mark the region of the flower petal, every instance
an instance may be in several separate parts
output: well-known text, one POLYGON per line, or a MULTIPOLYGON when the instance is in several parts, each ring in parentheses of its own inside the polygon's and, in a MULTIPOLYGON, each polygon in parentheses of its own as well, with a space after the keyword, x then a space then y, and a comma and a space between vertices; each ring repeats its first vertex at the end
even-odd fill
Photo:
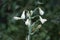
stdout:
POLYGON ((40 7, 39 10, 40 15, 44 15, 44 12, 40 7))
POLYGON ((25 10, 24 10, 21 16, 22 19, 25 19, 25 10))
POLYGON ((13 17, 13 19, 18 20, 22 18, 19 17, 13 17))
POLYGON ((40 16, 39 15, 41 23, 44 24, 47 20, 48 19, 44 19, 40 16))
POLYGON ((30 17, 30 14, 28 10, 27 13, 27 17, 30 17))
POLYGON ((25 23, 26 25, 30 26, 31 21, 28 19, 27 19, 25 23))
POLYGON ((33 10, 30 11, 31 15, 33 15, 33 10))

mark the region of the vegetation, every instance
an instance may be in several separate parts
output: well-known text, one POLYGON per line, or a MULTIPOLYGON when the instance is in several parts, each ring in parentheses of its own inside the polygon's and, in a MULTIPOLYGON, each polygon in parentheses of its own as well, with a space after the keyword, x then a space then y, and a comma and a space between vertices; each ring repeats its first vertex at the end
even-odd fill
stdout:
MULTIPOLYGON (((32 37, 29 39, 34 40, 60 40, 60 0, 0 0, 0 40, 26 40, 26 37, 29 38, 27 37, 29 33, 27 32, 29 32, 29 28, 28 27, 25 23, 25 22, 27 19, 27 18, 19 20, 15 20, 14 17, 19 17, 20 18, 24 10, 26 10, 26 14, 28 10, 30 14, 31 9, 32 10, 35 12, 33 13, 35 14, 30 17, 33 17, 37 15, 41 16, 43 19, 47 19, 47 21, 43 24, 42 25, 41 21, 39 21, 34 25, 31 31, 33 33, 34 31, 34 34, 30 36, 32 37), (39 14, 38 8, 36 11, 34 11, 38 7, 42 9, 44 11, 44 15, 39 15, 38 12, 39 14), (42 27, 38 27, 38 25, 40 26, 42 27)), ((35 21, 36 23, 36 20, 40 19, 38 18, 40 17, 36 17, 30 20, 34 23, 35 21)))

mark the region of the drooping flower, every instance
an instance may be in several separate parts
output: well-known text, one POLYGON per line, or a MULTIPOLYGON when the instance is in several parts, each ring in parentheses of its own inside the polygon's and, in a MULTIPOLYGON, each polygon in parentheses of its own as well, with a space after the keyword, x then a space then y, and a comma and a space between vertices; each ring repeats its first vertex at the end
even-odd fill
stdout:
POLYGON ((25 23, 27 26, 30 26, 31 22, 28 18, 25 23))
POLYGON ((27 14, 27 17, 30 17, 30 14, 28 10, 26 14, 27 14))
POLYGON ((39 16, 41 23, 44 24, 47 20, 48 19, 44 19, 40 16, 39 16))
POLYGON ((24 10, 21 16, 21 17, 14 16, 13 19, 17 20, 24 19, 25 19, 25 10, 24 10))
POLYGON ((24 10, 21 16, 21 19, 25 19, 25 10, 24 10))
POLYGON ((28 13, 26 13, 28 18, 29 17, 32 15, 33 15, 33 11, 31 9, 30 14, 28 10, 27 12, 28 13))
POLYGON ((44 12, 40 7, 39 10, 40 15, 44 15, 44 12))

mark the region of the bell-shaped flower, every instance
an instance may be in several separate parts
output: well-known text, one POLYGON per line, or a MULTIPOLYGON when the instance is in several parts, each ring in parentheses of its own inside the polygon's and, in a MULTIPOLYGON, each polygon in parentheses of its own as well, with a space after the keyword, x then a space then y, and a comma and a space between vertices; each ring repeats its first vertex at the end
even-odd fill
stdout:
POLYGON ((47 20, 48 19, 44 19, 40 16, 39 16, 41 23, 44 24, 47 20))
POLYGON ((44 12, 40 7, 39 10, 40 15, 44 15, 44 12))
POLYGON ((28 10, 26 14, 28 18, 29 16, 30 18, 30 14, 28 10))
POLYGON ((28 18, 25 22, 26 25, 29 26, 30 26, 31 22, 28 18))
POLYGON ((24 10, 21 16, 21 19, 25 19, 25 10, 24 10))

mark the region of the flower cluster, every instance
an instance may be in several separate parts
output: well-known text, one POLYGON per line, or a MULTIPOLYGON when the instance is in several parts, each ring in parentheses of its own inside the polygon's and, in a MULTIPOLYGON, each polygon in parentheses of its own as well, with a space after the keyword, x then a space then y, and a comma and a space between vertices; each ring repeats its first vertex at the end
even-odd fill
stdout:
MULTIPOLYGON (((22 13, 21 17, 14 16, 13 18, 16 20, 25 19, 26 15, 28 16, 26 17, 31 17, 29 16, 33 15, 33 12, 35 11, 31 10, 30 13, 28 10, 25 16, 25 9, 22 13)), ((44 19, 40 16, 38 17, 41 19, 39 19, 42 24, 44 24, 47 20, 48 19, 44 19)), ((38 6, 39 12, 40 15, 44 15, 44 11, 40 8, 38 6)), ((30 25, 31 22, 30 22, 29 18, 25 21, 26 26, 27 25, 30 25)), ((36 9, 35 8, 35 10, 36 10, 36 9)))
POLYGON ((33 14, 34 14, 34 12, 38 9, 39 9, 39 13, 40 15, 37 16, 39 17, 39 20, 43 24, 47 21, 47 19, 44 19, 41 17, 42 15, 44 15, 44 11, 41 8, 38 7, 38 8, 34 9, 34 10, 28 11, 26 12, 26 10, 23 11, 21 17, 17 17, 15 16, 12 18, 16 20, 24 19, 23 20, 26 19, 26 21, 25 21, 25 25, 27 25, 28 26, 28 29, 29 31, 28 32, 27 40, 30 40, 30 35, 33 35, 38 29, 40 29, 42 25, 38 25, 36 29, 34 29, 34 31, 32 32, 32 26, 34 26, 38 21, 38 20, 34 22, 32 25, 32 20, 31 19, 34 19, 36 17, 36 15, 32 17, 33 14), (41 15, 41 16, 40 15, 41 15), (27 18, 27 19, 26 19, 27 18))

